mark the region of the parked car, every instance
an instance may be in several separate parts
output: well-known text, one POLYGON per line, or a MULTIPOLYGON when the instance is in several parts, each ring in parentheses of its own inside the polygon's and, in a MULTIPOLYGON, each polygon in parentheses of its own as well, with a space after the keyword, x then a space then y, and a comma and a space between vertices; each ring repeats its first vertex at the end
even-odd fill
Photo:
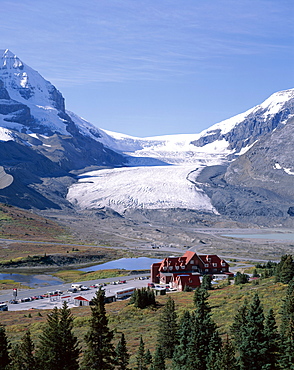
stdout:
POLYGON ((67 292, 72 293, 76 293, 77 291, 77 289, 75 288, 69 288, 67 291, 67 292))

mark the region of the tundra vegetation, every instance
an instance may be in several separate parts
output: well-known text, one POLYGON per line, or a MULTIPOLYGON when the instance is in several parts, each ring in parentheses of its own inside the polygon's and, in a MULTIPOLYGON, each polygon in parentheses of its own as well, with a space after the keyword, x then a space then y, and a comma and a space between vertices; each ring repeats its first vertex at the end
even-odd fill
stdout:
MULTIPOLYGON (((1 313, 0 348, 0 362, 5 365, 4 369, 85 369, 130 369, 205 370, 294 369, 294 271, 289 263, 293 256, 283 256, 279 264, 256 265, 256 273, 261 276, 267 268, 267 273, 274 276, 259 278, 259 285, 251 281, 231 286, 227 281, 210 290, 199 287, 193 292, 180 292, 156 297, 156 302, 141 309, 134 299, 132 304, 122 301, 104 305, 104 290, 98 290, 92 306, 69 310, 65 303, 61 309, 55 309, 47 314, 43 311, 1 313)), ((149 289, 143 289, 147 298, 149 289)))

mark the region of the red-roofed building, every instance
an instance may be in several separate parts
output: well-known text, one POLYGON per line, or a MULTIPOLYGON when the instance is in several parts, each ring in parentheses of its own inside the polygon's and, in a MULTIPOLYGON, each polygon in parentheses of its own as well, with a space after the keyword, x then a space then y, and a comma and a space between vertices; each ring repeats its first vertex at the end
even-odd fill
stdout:
POLYGON ((81 296, 77 296, 79 297, 74 297, 74 304, 77 306, 89 306, 90 302, 89 300, 81 296))
POLYGON ((201 284, 200 279, 200 275, 198 274, 186 273, 188 274, 182 274, 176 275, 178 274, 173 274, 170 282, 171 288, 175 288, 180 291, 182 291, 187 287, 195 288, 200 286, 201 284))
POLYGON ((151 281, 154 283, 160 283, 167 284, 171 282, 173 274, 180 275, 190 274, 197 275, 212 274, 210 275, 216 274, 229 273, 229 264, 224 260, 220 258, 216 255, 198 255, 194 252, 190 251, 186 251, 184 255, 180 257, 168 257, 158 263, 154 263, 151 267, 151 281))

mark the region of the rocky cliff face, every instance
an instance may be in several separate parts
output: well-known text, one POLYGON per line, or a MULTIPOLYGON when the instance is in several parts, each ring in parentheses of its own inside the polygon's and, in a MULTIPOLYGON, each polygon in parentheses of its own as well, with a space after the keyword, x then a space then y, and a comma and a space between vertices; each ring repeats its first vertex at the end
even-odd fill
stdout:
POLYGON ((294 118, 290 117, 287 121, 276 129, 264 136, 257 142, 244 154, 240 156, 228 166, 214 166, 205 168, 197 179, 210 198, 214 207, 222 214, 229 216, 234 219, 252 221, 266 225, 273 225, 278 223, 285 224, 289 223, 292 224, 289 218, 293 217, 294 201, 294 158, 292 154, 294 143, 294 118))

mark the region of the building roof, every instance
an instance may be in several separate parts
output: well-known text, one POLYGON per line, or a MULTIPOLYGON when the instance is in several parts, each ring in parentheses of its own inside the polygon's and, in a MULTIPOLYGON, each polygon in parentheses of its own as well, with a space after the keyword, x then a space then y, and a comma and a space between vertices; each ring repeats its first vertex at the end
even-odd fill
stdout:
POLYGON ((86 301, 89 302, 89 300, 81 296, 77 296, 79 297, 74 297, 74 300, 86 301))

